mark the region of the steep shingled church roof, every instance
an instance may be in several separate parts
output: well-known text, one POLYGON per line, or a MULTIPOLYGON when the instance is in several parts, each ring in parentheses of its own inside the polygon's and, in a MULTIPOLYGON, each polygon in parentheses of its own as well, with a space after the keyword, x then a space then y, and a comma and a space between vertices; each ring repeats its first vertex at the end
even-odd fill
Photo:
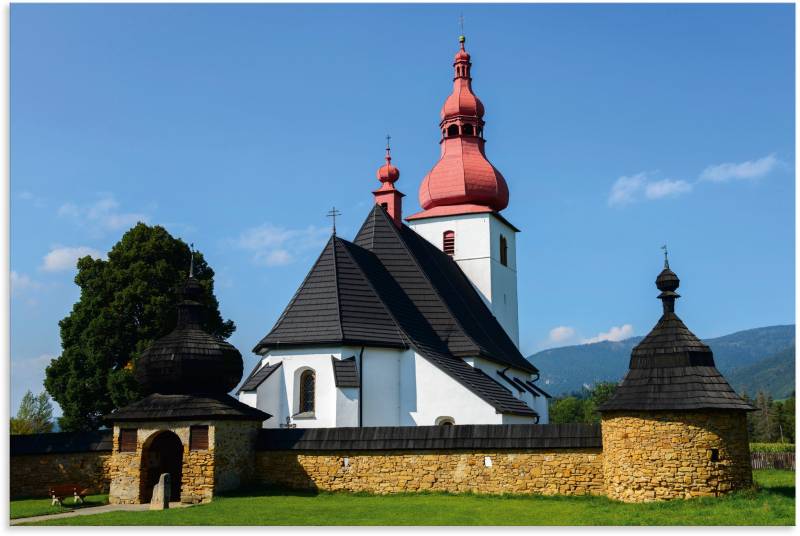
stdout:
POLYGON ((656 279, 656 284, 661 293, 658 297, 663 303, 663 315, 648 335, 632 350, 629 371, 618 387, 613 397, 599 407, 599 411, 628 410, 668 410, 721 409, 750 410, 754 409, 735 392, 716 368, 711 349, 692 333, 674 311, 675 300, 681 296, 675 292, 679 285, 679 280, 665 260, 665 267, 656 279))
POLYGON ((524 358, 458 266, 452 259, 404 225, 398 228, 384 208, 376 204, 368 215, 353 243, 333 236, 271 332, 256 347, 253 352, 262 353, 271 348, 317 344, 344 344, 402 348, 413 347, 439 368, 502 413, 535 416, 534 411, 494 379, 464 362, 463 358, 479 356, 491 361, 531 373, 538 373, 537 369, 524 358))

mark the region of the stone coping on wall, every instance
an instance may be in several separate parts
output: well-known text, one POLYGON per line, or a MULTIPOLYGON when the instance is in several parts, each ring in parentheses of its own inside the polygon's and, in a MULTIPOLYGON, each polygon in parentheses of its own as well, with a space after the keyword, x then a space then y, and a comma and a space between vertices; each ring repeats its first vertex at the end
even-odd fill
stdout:
POLYGON ((69 432, 60 432, 10 436, 10 456, 22 455, 55 454, 92 452, 103 452, 112 450, 112 431, 108 429, 93 431, 69 432))
POLYGON ((544 425, 511 424, 507 425, 477 425, 382 427, 260 429, 256 447, 258 451, 295 450, 321 451, 326 450, 404 450, 465 449, 531 449, 602 448, 602 439, 600 425, 578 424, 548 424, 544 425))

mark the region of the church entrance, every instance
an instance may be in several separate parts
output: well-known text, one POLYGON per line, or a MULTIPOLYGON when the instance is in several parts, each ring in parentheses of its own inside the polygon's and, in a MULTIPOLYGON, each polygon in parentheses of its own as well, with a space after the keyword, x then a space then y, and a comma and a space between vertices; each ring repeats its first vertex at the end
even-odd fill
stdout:
POLYGON ((163 431, 156 434, 145 443, 142 453, 142 462, 140 478, 140 503, 149 503, 152 497, 153 487, 157 484, 162 473, 169 473, 171 480, 171 502, 180 500, 183 453, 183 446, 178 436, 170 431, 163 431))

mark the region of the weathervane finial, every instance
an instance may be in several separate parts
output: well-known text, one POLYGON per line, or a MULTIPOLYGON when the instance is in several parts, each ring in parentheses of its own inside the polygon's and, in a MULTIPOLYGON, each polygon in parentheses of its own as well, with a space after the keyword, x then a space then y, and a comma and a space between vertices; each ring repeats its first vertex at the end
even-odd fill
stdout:
POLYGON ((326 214, 327 217, 331 217, 332 219, 332 232, 333 236, 336 236, 336 217, 342 214, 341 213, 341 212, 337 210, 335 206, 326 214))
POLYGON ((461 44, 462 49, 465 41, 464 28, 464 20, 463 13, 461 13, 459 17, 459 41, 461 44))
POLYGON ((667 246, 666 244, 662 246, 661 247, 661 248, 664 252, 664 265, 665 269, 669 269, 668 254, 667 246))
POLYGON ((194 277, 194 248, 193 243, 190 243, 190 264, 189 277, 192 278, 194 277))

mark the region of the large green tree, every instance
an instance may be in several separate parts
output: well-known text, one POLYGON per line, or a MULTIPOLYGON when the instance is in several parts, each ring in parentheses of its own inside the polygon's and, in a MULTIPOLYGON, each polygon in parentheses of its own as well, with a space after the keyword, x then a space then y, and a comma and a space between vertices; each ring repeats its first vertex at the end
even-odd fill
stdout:
MULTIPOLYGON (((189 245, 171 235, 162 227, 139 223, 123 235, 120 241, 112 247, 107 260, 84 257, 77 261, 78 272, 74 280, 81 290, 80 300, 74 304, 70 314, 59 322, 62 342, 62 354, 52 361, 46 372, 45 387, 61 407, 63 414, 59 419, 60 428, 66 431, 95 429, 102 425, 101 416, 142 397, 132 373, 136 358, 152 341, 170 332, 175 327, 178 290, 187 278, 191 255, 189 245)), ((223 321, 213 290, 214 271, 208 266, 200 252, 194 252, 194 274, 205 289, 204 303, 207 311, 204 326, 206 331, 224 340, 236 330, 233 321, 223 321)))

